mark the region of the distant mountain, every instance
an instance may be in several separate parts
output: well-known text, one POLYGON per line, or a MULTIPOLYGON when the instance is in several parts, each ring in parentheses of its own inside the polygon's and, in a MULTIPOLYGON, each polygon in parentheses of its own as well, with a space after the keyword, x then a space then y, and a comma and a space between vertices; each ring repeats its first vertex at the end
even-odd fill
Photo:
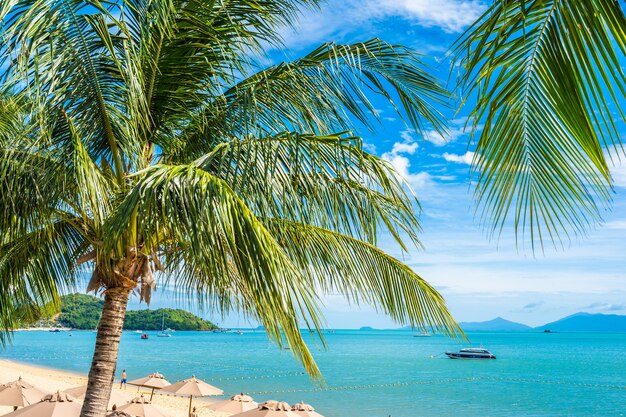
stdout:
POLYGON ((592 314, 583 312, 571 315, 559 320, 537 327, 536 330, 547 330, 567 332, 626 332, 626 316, 620 315, 592 314))
POLYGON ((464 331, 527 331, 533 329, 526 325, 519 323, 514 322, 498 317, 492 320, 483 322, 462 322, 458 324, 464 331))

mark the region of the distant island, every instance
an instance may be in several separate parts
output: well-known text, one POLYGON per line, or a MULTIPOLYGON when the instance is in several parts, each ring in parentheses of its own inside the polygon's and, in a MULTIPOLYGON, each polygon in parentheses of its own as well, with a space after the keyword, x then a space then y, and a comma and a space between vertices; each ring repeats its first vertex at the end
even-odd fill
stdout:
MULTIPOLYGON (((214 323, 200 318, 189 312, 179 309, 164 308, 152 310, 128 310, 125 315, 124 330, 161 330, 162 321, 164 318, 164 327, 176 330, 213 330, 219 328, 214 323)), ((99 322, 104 300, 97 297, 83 294, 69 294, 61 297, 61 309, 60 314, 45 318, 31 326, 38 327, 61 327, 86 330, 96 328, 99 322)))
POLYGON ((539 330, 548 330, 562 332, 626 332, 626 316, 622 315, 590 314, 591 313, 577 313, 536 328, 539 330))
POLYGON ((533 329, 529 326, 504 319, 500 317, 498 317, 492 320, 483 322, 462 322, 458 325, 465 331, 528 331, 533 329))
POLYGON ((563 318, 559 320, 536 327, 532 327, 504 319, 500 317, 495 319, 483 322, 463 322, 459 323, 460 327, 465 331, 523 331, 576 332, 626 332, 626 316, 620 315, 594 314, 581 312, 563 318))

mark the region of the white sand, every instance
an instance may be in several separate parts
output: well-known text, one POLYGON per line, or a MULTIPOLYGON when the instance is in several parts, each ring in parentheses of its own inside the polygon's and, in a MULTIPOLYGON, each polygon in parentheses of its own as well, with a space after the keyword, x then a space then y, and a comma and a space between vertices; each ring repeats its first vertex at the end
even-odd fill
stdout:
MULTIPOLYGON (((86 376, 74 373, 16 362, 0 360, 0 384, 16 380, 21 376, 23 380, 33 385, 44 392, 53 392, 87 384, 86 376)), ((168 417, 187 417, 189 399, 185 397, 178 397, 155 393, 152 403, 157 407, 168 417)), ((198 399, 194 398, 193 403, 198 409, 199 417, 225 417, 229 414, 215 412, 204 407, 211 402, 205 399, 198 399)), ((149 390, 142 390, 138 392, 136 387, 128 386, 126 390, 119 390, 115 383, 113 389, 138 396, 142 393, 149 395, 149 390)), ((12 411, 12 407, 6 407, 0 406, 0 416, 12 411)))

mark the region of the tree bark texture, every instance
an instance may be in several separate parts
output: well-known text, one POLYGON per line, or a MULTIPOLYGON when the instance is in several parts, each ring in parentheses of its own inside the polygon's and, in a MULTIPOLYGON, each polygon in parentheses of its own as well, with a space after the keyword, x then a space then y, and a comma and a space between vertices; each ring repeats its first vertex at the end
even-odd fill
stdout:
POLYGON ((94 353, 88 379, 87 390, 80 417, 105 417, 115 374, 120 338, 122 333, 125 313, 127 306, 130 292, 129 288, 120 287, 109 289, 105 292, 104 304, 102 314, 98 328, 94 353))

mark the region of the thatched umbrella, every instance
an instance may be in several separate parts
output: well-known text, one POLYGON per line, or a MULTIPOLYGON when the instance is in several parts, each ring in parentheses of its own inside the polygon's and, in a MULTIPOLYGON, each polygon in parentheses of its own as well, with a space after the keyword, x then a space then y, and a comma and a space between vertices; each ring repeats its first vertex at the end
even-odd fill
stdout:
POLYGON ((106 414, 106 417, 133 417, 133 416, 122 411, 116 410, 117 411, 112 411, 106 414))
POLYGON ((302 403, 294 404, 291 409, 296 415, 303 417, 325 417, 320 414, 314 411, 315 410, 311 405, 300 402, 302 403))
POLYGON ((301 417, 293 411, 291 411, 291 407, 288 403, 271 400, 272 401, 267 401, 258 405, 256 409, 237 414, 231 417, 301 417))
POLYGON ((140 417, 167 417, 159 409, 152 405, 148 400, 142 396, 133 399, 128 403, 124 405, 118 407, 116 411, 124 412, 133 416, 140 417))
POLYGON ((19 407, 25 407, 38 402, 47 394, 41 391, 25 381, 24 382, 20 376, 19 379, 0 386, 0 405, 19 407))
POLYGON ((223 391, 192 376, 192 378, 175 383, 162 389, 162 391, 178 395, 189 396, 190 400, 189 405, 189 410, 188 414, 191 415, 192 401, 193 397, 212 396, 216 396, 223 395, 223 391))
MULTIPOLYGON (((132 395, 120 392, 112 389, 111 392, 108 404, 107 409, 111 409, 113 405, 117 405, 124 404, 130 401, 133 397, 132 395)), ((83 402, 86 394, 87 388, 87 384, 82 386, 67 389, 60 392, 65 393, 73 397, 78 401, 83 402)))
POLYGON ((215 411, 233 414, 240 413, 258 408, 258 404, 249 396, 245 395, 242 393, 233 396, 229 399, 212 404, 205 407, 215 411))
POLYGON ((38 402, 7 414, 3 417, 80 417, 81 408, 74 398, 66 394, 57 392, 56 394, 50 394, 45 396, 38 402))
POLYGON ((150 401, 152 401, 153 395, 155 389, 161 389, 167 386, 171 385, 165 378, 162 374, 157 372, 150 374, 145 377, 141 378, 128 382, 129 385, 134 385, 140 387, 144 387, 152 389, 150 397, 150 401))

